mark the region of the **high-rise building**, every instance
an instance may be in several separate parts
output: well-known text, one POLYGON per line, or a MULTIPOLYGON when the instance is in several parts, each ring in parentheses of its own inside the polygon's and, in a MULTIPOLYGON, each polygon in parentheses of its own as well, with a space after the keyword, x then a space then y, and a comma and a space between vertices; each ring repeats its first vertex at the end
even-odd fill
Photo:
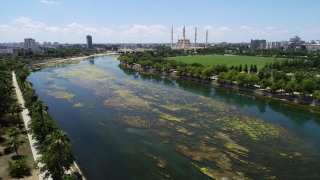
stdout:
POLYGON ((251 38, 251 43, 250 48, 253 49, 266 49, 267 45, 266 40, 262 39, 261 40, 257 39, 253 40, 251 38))
POLYGON ((300 42, 300 38, 298 36, 294 36, 294 38, 290 38, 290 42, 296 43, 296 44, 300 42))
POLYGON ((92 37, 89 35, 86 36, 87 44, 87 48, 89 49, 93 49, 92 42, 92 37))
POLYGON ((29 38, 25 38, 24 41, 24 47, 33 51, 36 51, 37 50, 37 46, 35 40, 36 39, 29 38))

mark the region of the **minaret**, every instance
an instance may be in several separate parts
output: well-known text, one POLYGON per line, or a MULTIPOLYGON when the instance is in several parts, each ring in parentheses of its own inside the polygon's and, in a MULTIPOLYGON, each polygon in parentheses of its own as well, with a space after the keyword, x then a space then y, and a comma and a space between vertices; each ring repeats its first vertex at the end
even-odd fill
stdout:
POLYGON ((185 27, 184 25, 183 32, 183 49, 185 49, 185 27))
POLYGON ((206 46, 207 48, 208 35, 208 30, 207 28, 206 35, 206 46))
POLYGON ((195 40, 194 49, 196 52, 196 46, 197 32, 197 27, 195 27, 195 40))
POLYGON ((171 35, 171 49, 173 49, 173 28, 172 26, 171 35))

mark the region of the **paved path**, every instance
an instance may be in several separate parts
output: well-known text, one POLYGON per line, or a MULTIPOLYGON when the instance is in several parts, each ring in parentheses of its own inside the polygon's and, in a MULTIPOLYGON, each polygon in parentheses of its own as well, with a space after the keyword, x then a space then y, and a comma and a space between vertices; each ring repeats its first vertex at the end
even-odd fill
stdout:
MULTIPOLYGON (((25 109, 22 111, 22 115, 24 122, 26 130, 27 129, 28 129, 27 127, 30 120, 30 117, 28 116, 29 112, 24 106, 24 100, 20 89, 18 85, 16 80, 16 76, 14 72, 14 71, 12 72, 13 84, 15 88, 17 97, 19 102, 22 106, 25 109)), ((39 142, 31 138, 33 137, 28 133, 27 133, 31 148, 33 156, 35 161, 42 155, 38 153, 37 150, 39 147, 39 142)), ((40 174, 38 173, 39 180, 43 180, 44 178, 44 174, 40 174)))

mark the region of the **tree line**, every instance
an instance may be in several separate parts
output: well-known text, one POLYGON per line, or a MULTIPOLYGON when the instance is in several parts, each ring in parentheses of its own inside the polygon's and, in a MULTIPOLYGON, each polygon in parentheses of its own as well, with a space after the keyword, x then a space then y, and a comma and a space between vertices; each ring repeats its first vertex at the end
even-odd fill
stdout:
MULTIPOLYGON (((26 64, 12 59, 8 59, 0 62, 0 122, 3 123, 2 118, 6 115, 4 114, 15 112, 19 117, 19 113, 23 110, 22 107, 13 96, 13 89, 11 72, 14 71, 16 75, 18 83, 23 95, 25 102, 25 106, 29 111, 29 115, 31 119, 28 125, 28 133, 30 133, 35 140, 39 141, 40 147, 38 151, 41 155, 41 157, 37 159, 35 167, 40 173, 44 173, 46 178, 51 177, 54 179, 82 179, 81 175, 77 172, 67 175, 66 173, 73 164, 76 159, 76 157, 71 150, 71 141, 66 132, 60 130, 57 124, 47 112, 49 108, 39 99, 35 91, 27 80, 28 75, 31 74, 29 70, 25 68, 26 64)), ((30 168, 26 163, 24 158, 18 159, 14 162, 8 162, 8 170, 12 177, 20 177, 24 174, 30 172, 30 168)), ((22 133, 21 129, 11 126, 7 131, 9 134, 10 138, 7 143, 8 145, 7 150, 13 149, 19 157, 18 150, 22 140, 19 140, 18 135, 22 133)))
MULTIPOLYGON (((222 83, 235 84, 241 87, 258 87, 269 90, 273 93, 287 93, 292 96, 300 96, 304 98, 314 97, 315 99, 320 100, 320 79, 319 75, 320 71, 320 52, 315 53, 311 52, 308 57, 295 57, 291 59, 287 58, 275 58, 274 62, 267 63, 264 67, 258 70, 256 65, 243 65, 227 67, 225 64, 214 66, 204 66, 198 63, 188 64, 167 59, 171 55, 177 55, 178 50, 172 50, 167 47, 154 52, 153 51, 141 52, 130 54, 123 54, 118 57, 118 60, 123 64, 131 66, 138 64, 143 68, 152 68, 158 71, 165 72, 170 72, 174 71, 177 76, 188 76, 206 80, 211 80, 211 76, 217 76, 217 82, 222 83), (296 91, 298 95, 294 94, 296 91)), ((222 48, 223 47, 212 47, 208 48, 203 48, 201 51, 213 52, 222 48)), ((280 53, 280 50, 273 50, 272 52, 280 53)), ((263 52, 266 50, 254 50, 258 52, 263 52)), ((291 54, 295 55, 295 52, 290 52, 291 54)), ((187 51, 183 53, 189 53, 187 51)))

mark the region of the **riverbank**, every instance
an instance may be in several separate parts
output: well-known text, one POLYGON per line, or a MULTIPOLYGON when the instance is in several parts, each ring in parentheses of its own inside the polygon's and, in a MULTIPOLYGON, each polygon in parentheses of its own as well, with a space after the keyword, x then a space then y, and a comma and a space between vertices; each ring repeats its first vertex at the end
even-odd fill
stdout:
POLYGON ((320 101, 315 100, 311 98, 303 98, 295 96, 292 96, 285 93, 271 93, 268 89, 252 88, 240 87, 234 84, 226 84, 218 83, 215 79, 209 80, 205 80, 193 77, 187 76, 178 76, 174 73, 176 72, 171 72, 167 73, 167 72, 160 71, 150 68, 141 68, 138 64, 131 66, 120 64, 124 67, 133 69, 138 71, 142 71, 146 73, 152 73, 161 75, 168 76, 175 78, 179 78, 197 82, 199 83, 210 84, 214 86, 223 87, 230 89, 232 89, 238 91, 242 91, 264 96, 276 99, 289 101, 290 102, 298 103, 299 104, 312 106, 316 107, 320 107, 320 101))
POLYGON ((109 54, 95 54, 93 55, 87 56, 83 56, 68 58, 59 58, 51 59, 40 61, 33 62, 28 65, 31 66, 37 66, 50 63, 61 63, 71 61, 79 61, 89 58, 93 57, 97 57, 107 55, 109 54))
MULTIPOLYGON (((23 109, 22 113, 21 111, 23 121, 24 121, 25 128, 28 130, 28 125, 31 119, 30 118, 28 115, 29 113, 28 109, 25 108, 24 104, 25 102, 23 98, 22 93, 17 83, 16 78, 14 71, 12 73, 12 77, 13 85, 15 89, 17 97, 17 98, 23 109)), ((37 150, 39 147, 39 142, 33 139, 30 133, 27 133, 32 153, 35 162, 41 155, 42 154, 39 154, 37 150)), ((44 174, 40 174, 38 173, 39 180, 43 180, 44 178, 44 174)))
MULTIPOLYGON (((12 77, 13 85, 16 91, 17 98, 23 109, 23 111, 21 112, 24 123, 26 130, 28 130, 28 125, 31 119, 29 115, 29 110, 24 106, 25 102, 20 89, 17 83, 16 76, 13 70, 12 75, 12 77)), ((33 139, 31 134, 29 133, 27 133, 33 157, 35 162, 36 162, 39 157, 41 157, 41 155, 37 150, 38 148, 39 150, 40 146, 39 142, 33 139)), ((72 167, 71 170, 72 171, 67 173, 70 173, 78 171, 82 176, 82 180, 86 180, 85 176, 84 175, 78 166, 76 162, 74 162, 74 166, 76 170, 75 171, 72 167)), ((43 173, 41 174, 38 173, 39 180, 41 180, 45 179, 43 173)), ((40 163, 39 166, 42 166, 40 163)))

